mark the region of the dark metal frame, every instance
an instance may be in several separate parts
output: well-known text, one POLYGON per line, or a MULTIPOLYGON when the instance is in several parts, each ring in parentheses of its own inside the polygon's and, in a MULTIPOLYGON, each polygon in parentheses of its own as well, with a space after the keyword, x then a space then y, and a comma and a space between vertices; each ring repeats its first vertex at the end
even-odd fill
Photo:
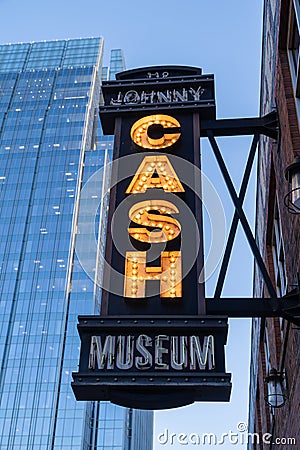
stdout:
POLYGON ((300 303, 299 288, 279 300, 273 285, 243 209, 243 204, 259 138, 261 134, 278 140, 278 127, 277 114, 275 110, 263 117, 217 120, 201 120, 201 137, 208 137, 211 146, 222 174, 235 208, 235 213, 232 221, 225 251, 213 299, 206 299, 206 312, 210 315, 226 315, 230 317, 276 317, 280 316, 300 326, 300 303), (270 297, 271 298, 220 298, 222 291, 239 221, 240 221, 243 229, 256 262, 260 270, 270 297), (237 194, 221 153, 215 137, 220 136, 237 136, 240 135, 254 135, 252 141, 239 195, 237 194))
MULTIPOLYGON (((243 209, 243 205, 260 135, 279 140, 279 130, 276 110, 263 117, 216 120, 216 113, 213 75, 202 75, 201 69, 171 66, 143 68, 119 74, 116 81, 104 82, 102 88, 104 104, 101 108, 100 116, 104 133, 119 135, 119 141, 131 148, 132 143, 128 134, 121 134, 121 120, 126 126, 146 114, 175 112, 181 117, 188 114, 189 126, 182 122, 187 132, 185 145, 194 149, 195 153, 191 159, 200 167, 199 154, 200 137, 207 137, 220 169, 235 209, 225 252, 213 299, 204 298, 204 292, 197 296, 201 305, 197 315, 188 315, 188 310, 176 308, 185 314, 174 315, 162 314, 165 305, 151 311, 154 315, 138 316, 121 297, 122 309, 116 302, 111 310, 107 308, 108 296, 103 292, 101 316, 79 316, 79 330, 81 341, 79 372, 74 373, 72 387, 78 400, 109 400, 124 406, 147 409, 156 409, 182 406, 197 401, 229 401, 231 389, 230 375, 225 372, 224 347, 226 343, 228 317, 283 317, 300 326, 300 305, 299 288, 285 297, 278 299, 271 279, 243 209), (195 335, 204 338, 209 335, 216 337, 214 344, 216 365, 206 366, 195 374, 190 364, 179 369, 171 365, 162 368, 151 365, 145 372, 133 362, 135 350, 130 353, 132 359, 126 370, 117 363, 114 367, 90 363, 90 352, 93 335, 100 339, 109 333, 113 336, 138 336, 145 332, 153 343, 162 331, 167 337, 195 335), (239 221, 244 231, 252 252, 263 278, 269 298, 221 298, 222 291, 239 221), (248 158, 239 194, 235 189, 216 140, 217 136, 234 136, 253 135, 248 158), (142 102, 140 95, 161 89, 176 90, 185 87, 186 91, 192 87, 203 88, 203 95, 193 98, 189 96, 184 100, 168 97, 166 103, 161 103, 158 96, 142 102), (136 92, 134 99, 128 98, 129 92, 136 92), (193 113, 193 125, 189 121, 193 113)), ((196 219, 202 227, 201 206, 193 203, 196 219)), ((111 261, 109 238, 106 250, 106 260, 111 261)), ((198 273, 203 265, 202 256, 198 260, 198 273)), ((109 356, 114 358, 118 351, 116 346, 109 356)), ((195 299, 194 291, 187 297, 195 299)), ((117 145, 114 151, 117 157, 118 149, 117 145)), ((155 357, 156 347, 151 350, 155 357)), ((199 289, 205 286, 198 284, 199 289)))

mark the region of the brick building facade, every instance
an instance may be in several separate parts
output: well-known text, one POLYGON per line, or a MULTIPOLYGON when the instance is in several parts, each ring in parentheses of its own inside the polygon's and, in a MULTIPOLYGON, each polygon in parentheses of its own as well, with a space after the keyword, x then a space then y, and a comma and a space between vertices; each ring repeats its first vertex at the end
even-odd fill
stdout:
MULTIPOLYGON (((300 214, 290 214, 284 204, 284 198, 290 187, 285 178, 285 170, 300 153, 299 121, 300 117, 300 68, 299 64, 300 26, 300 0, 264 0, 263 44, 261 84, 261 116, 277 107, 280 131, 278 142, 262 136, 259 147, 256 228, 256 238, 278 296, 281 297, 298 286, 297 275, 300 270, 300 214)), ((254 319, 252 326, 252 341, 249 422, 249 432, 259 433, 261 437, 265 433, 272 433, 271 444, 261 442, 249 443, 248 449, 288 449, 300 448, 300 429, 299 424, 300 402, 300 329, 287 321, 279 318, 265 319, 254 319), (285 374, 283 382, 287 399, 283 407, 275 409, 267 405, 265 399, 267 392, 265 378, 272 368, 285 374)), ((268 297, 261 275, 256 266, 254 278, 254 296, 261 297, 268 297)))

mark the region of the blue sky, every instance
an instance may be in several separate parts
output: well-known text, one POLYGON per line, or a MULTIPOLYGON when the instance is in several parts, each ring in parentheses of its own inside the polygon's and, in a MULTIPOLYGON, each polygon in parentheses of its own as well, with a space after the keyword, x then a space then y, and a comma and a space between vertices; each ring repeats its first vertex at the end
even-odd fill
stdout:
MULTIPOLYGON (((76 0, 55 0, 42 2, 35 0, 0 0, 0 43, 30 41, 103 35, 105 42, 106 58, 111 48, 123 48, 128 68, 163 64, 189 65, 202 67, 204 72, 216 74, 217 118, 257 116, 259 112, 259 97, 262 17, 262 0, 207 0, 169 1, 155 0, 142 2, 137 0, 121 1, 88 0, 84 2, 76 0)), ((235 320, 231 322, 227 350, 227 370, 233 374, 233 384, 232 401, 227 404, 195 404, 189 407, 156 413, 155 437, 166 428, 175 433, 195 433, 214 432, 219 434, 237 430, 237 422, 247 422, 247 405, 249 358, 249 320, 235 320)), ((240 229, 237 243, 232 259, 224 293, 228 296, 252 296, 252 259, 240 229)), ((240 183, 250 140, 245 138, 231 139, 227 138, 220 141, 220 146, 236 186, 240 183)), ((202 143, 204 173, 214 180, 225 207, 228 224, 233 212, 231 203, 207 143, 202 143)), ((252 223, 254 216, 255 192, 254 175, 251 180, 251 187, 245 203, 247 212, 252 223)), ((156 441, 155 450, 189 448, 198 446, 161 445, 156 441)), ((208 282, 207 293, 212 294, 214 277, 208 282)), ((224 445, 219 448, 245 448, 245 445, 224 445)))

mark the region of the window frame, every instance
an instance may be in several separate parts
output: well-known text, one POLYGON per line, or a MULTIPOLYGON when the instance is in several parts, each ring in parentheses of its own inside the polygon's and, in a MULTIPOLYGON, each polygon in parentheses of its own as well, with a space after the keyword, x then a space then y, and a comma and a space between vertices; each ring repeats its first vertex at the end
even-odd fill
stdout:
POLYGON ((294 95, 296 106, 298 118, 298 122, 300 122, 300 4, 299 0, 292 0, 290 5, 288 26, 287 47, 287 53, 289 62, 290 70, 294 91, 294 95), (297 54, 297 62, 295 59, 294 38, 295 34, 295 28, 298 32, 299 42, 297 54))

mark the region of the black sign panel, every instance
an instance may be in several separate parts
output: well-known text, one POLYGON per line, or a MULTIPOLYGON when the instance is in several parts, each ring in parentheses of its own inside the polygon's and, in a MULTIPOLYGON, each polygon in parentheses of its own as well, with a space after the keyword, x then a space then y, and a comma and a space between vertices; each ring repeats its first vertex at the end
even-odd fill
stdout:
POLYGON ((78 400, 109 400, 123 406, 148 409, 162 409, 185 405, 197 401, 229 401, 231 388, 230 374, 225 373, 224 348, 227 336, 227 318, 197 317, 177 318, 162 317, 153 319, 142 317, 131 318, 125 317, 118 319, 110 317, 84 317, 79 317, 79 331, 82 343, 80 360, 79 373, 73 374, 74 380, 72 387, 78 400))
MULTIPOLYGON (((204 285, 198 282, 203 265, 203 237, 200 199, 194 192, 200 193, 201 187, 200 172, 196 170, 194 163, 199 156, 199 147, 194 145, 194 137, 197 132, 197 121, 193 122, 193 115, 177 114, 172 116, 180 123, 181 136, 171 149, 159 153, 139 150, 131 139, 130 131, 135 122, 140 119, 140 115, 135 119, 123 117, 119 141, 122 145, 115 147, 115 159, 121 158, 114 168, 113 177, 114 186, 111 191, 110 215, 108 229, 108 243, 111 244, 105 259, 111 263, 105 275, 107 293, 103 293, 102 312, 111 315, 139 315, 143 314, 156 315, 167 314, 188 315, 197 314, 204 303, 204 285), (124 296, 124 280, 126 269, 126 254, 135 254, 139 259, 139 254, 145 253, 147 270, 149 277, 151 268, 159 268, 164 264, 161 257, 164 253, 177 255, 180 250, 181 274, 180 278, 181 286, 181 295, 175 297, 161 297, 160 286, 163 282, 158 271, 151 279, 138 271, 137 278, 144 276, 145 282, 144 295, 124 296), (159 176, 161 168, 165 169, 163 173, 174 171, 173 180, 177 178, 182 187, 182 193, 156 188, 148 188, 144 192, 128 193, 128 189, 138 172, 137 186, 143 178, 143 173, 152 167, 154 169, 159 176), (147 219, 146 231, 151 234, 161 222, 167 227, 172 225, 176 234, 176 222, 180 227, 180 232, 177 237, 167 240, 163 238, 155 243, 141 242, 143 223, 132 222, 129 217, 131 209, 147 219), (169 211, 173 208, 174 214, 166 214, 165 210, 169 211), (128 229, 134 229, 135 233, 129 234, 128 229), (134 238, 139 234, 139 239, 134 238)), ((158 176, 154 173, 151 179, 161 185, 158 176)), ((170 264, 170 279, 172 268, 172 256, 167 260, 170 264)), ((162 177, 172 179, 172 175, 162 177)), ((176 275, 178 275, 177 267, 175 267, 176 275)), ((137 279, 137 285, 142 283, 137 279)))

